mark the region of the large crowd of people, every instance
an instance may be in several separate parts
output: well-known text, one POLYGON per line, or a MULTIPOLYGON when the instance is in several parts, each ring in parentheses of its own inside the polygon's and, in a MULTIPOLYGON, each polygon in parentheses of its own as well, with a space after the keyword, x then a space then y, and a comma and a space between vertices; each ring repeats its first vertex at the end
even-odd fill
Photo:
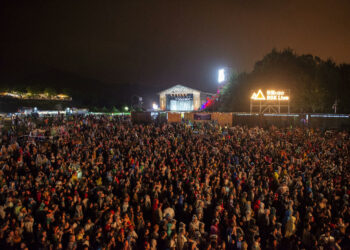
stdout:
POLYGON ((132 124, 128 119, 119 117, 93 116, 57 117, 51 118, 15 118, 10 128, 2 129, 0 139, 0 249, 233 249, 350 249, 350 208, 349 204, 350 184, 350 142, 349 133, 345 131, 324 131, 305 128, 250 128, 238 126, 225 128, 209 123, 191 125, 185 124, 132 124))

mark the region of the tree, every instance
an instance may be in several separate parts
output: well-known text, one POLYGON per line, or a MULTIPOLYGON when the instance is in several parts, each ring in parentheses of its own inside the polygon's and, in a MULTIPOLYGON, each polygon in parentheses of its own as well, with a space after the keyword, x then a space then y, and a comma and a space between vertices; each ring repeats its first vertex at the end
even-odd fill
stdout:
POLYGON ((50 87, 46 88, 45 87, 44 93, 48 95, 50 97, 57 95, 56 91, 52 88, 48 88, 50 87))
POLYGON ((350 65, 346 64, 338 66, 333 60, 329 59, 325 61, 316 56, 310 55, 297 55, 292 49, 288 48, 281 51, 274 49, 255 64, 253 71, 249 73, 244 72, 240 74, 234 79, 223 89, 222 98, 222 104, 219 109, 223 111, 248 111, 251 92, 260 89, 291 89, 291 112, 331 112, 334 101, 338 99, 339 107, 339 112, 350 112, 350 100, 349 96, 350 76, 350 65))
POLYGON ((111 110, 112 113, 118 113, 119 111, 114 105, 111 110))
POLYGON ((101 112, 106 113, 108 113, 108 109, 104 106, 101 111, 101 112))
POLYGON ((98 112, 100 110, 95 106, 94 105, 91 109, 92 112, 98 112))

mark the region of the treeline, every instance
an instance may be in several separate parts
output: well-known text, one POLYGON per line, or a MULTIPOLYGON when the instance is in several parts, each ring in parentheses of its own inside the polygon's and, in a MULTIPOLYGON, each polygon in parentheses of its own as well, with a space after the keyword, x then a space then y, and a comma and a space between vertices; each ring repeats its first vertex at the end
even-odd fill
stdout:
POLYGON ((245 111, 249 111, 250 99, 252 91, 272 89, 279 90, 289 89, 291 92, 290 103, 291 101, 291 112, 333 112, 332 106, 337 101, 337 113, 350 113, 350 64, 337 64, 330 59, 322 61, 319 57, 311 55, 297 55, 293 50, 288 48, 281 51, 274 49, 261 60, 256 63, 251 73, 243 73, 232 76, 231 82, 224 87, 221 101, 217 108, 223 111, 234 111, 238 112, 245 111))

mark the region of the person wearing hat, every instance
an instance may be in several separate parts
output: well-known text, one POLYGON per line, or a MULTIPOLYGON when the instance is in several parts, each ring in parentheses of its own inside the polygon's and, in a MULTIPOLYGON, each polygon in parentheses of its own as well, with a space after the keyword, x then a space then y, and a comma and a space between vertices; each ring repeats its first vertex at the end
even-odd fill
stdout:
POLYGON ((163 213, 164 216, 169 216, 170 219, 173 219, 175 216, 175 212, 173 208, 168 205, 164 210, 163 213))

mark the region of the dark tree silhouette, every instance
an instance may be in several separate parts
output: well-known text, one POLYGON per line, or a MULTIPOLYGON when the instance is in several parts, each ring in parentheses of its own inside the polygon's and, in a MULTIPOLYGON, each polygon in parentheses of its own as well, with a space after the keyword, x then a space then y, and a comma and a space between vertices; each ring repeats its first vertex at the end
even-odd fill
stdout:
POLYGON ((251 91, 259 89, 291 89, 291 112, 332 112, 332 106, 337 99, 339 112, 350 113, 350 64, 345 64, 337 65, 332 59, 322 60, 318 57, 311 55, 297 55, 292 49, 288 48, 281 51, 274 49, 261 60, 256 63, 251 73, 242 73, 232 79, 228 85, 224 88, 220 110, 225 111, 248 111, 251 91))

